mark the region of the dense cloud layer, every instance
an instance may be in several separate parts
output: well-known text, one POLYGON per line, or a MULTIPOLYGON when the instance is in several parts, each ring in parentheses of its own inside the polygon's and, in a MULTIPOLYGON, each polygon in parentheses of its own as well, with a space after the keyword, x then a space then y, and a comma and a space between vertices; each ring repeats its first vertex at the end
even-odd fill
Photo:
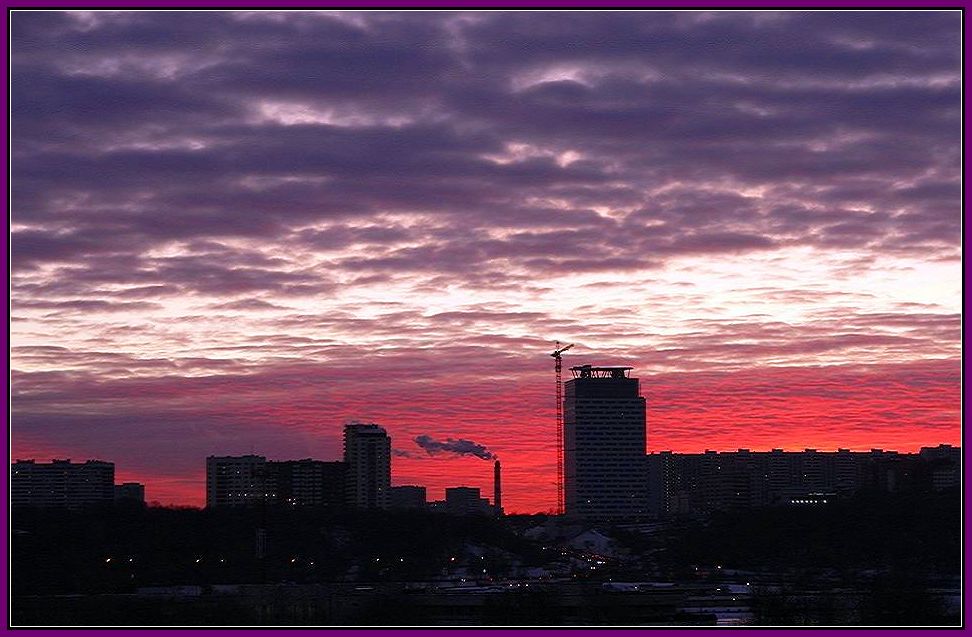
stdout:
MULTIPOLYGON (((957 12, 192 12, 14 12, 11 19, 13 452, 101 455, 165 481, 164 501, 199 501, 202 457, 259 448, 272 457, 336 456, 342 421, 361 418, 383 423, 401 444, 420 433, 505 441, 512 509, 535 507, 534 494, 552 499, 552 384, 547 353, 555 339, 578 343, 570 358, 634 365, 649 399, 650 446, 699 449, 723 444, 870 447, 958 442, 959 275, 961 194, 961 14, 957 12), (784 386, 806 375, 811 388, 841 382, 859 403, 853 414, 817 399, 781 404, 745 379, 778 373, 784 386), (899 387, 875 403, 871 386, 915 365, 937 390, 928 396, 899 387), (710 385, 730 377, 736 393, 720 393, 710 385), (713 426, 697 427, 684 415, 697 412, 713 426)), ((461 478, 423 475, 419 461, 401 456, 395 474, 439 488, 461 478)))

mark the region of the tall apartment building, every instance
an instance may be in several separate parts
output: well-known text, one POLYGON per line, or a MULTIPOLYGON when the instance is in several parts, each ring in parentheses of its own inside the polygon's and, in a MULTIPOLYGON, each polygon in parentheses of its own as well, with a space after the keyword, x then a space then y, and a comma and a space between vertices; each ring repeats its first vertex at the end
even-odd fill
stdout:
POLYGON ((344 460, 346 468, 346 483, 347 505, 362 509, 388 509, 390 504, 391 472, 391 441, 383 427, 372 424, 347 424, 344 429, 344 460))
POLYGON ((11 465, 11 503, 13 507, 24 506, 59 508, 77 508, 94 504, 112 503, 114 499, 114 464, 97 460, 89 460, 83 463, 73 463, 69 460, 55 460, 50 463, 38 463, 33 460, 18 460, 11 465))
POLYGON ((599 519, 636 517, 645 515, 648 508, 646 446, 646 403, 639 393, 639 380, 629 376, 630 367, 598 367, 585 365, 571 368, 573 378, 565 383, 564 408, 564 425, 565 513, 570 516, 599 519))

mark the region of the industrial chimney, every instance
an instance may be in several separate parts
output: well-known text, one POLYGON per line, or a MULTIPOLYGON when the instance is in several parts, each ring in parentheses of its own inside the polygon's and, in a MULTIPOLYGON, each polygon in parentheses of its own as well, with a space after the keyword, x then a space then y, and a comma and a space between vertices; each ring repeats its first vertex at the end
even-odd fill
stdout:
POLYGON ((500 461, 496 460, 494 464, 494 498, 493 503, 496 514, 503 515, 501 499, 501 472, 500 461))

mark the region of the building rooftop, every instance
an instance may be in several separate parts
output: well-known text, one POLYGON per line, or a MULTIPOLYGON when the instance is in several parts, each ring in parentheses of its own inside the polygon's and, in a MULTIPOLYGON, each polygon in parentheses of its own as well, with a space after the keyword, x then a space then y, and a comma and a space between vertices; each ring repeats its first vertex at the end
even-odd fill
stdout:
POLYGON ((383 435, 387 433, 385 429, 377 424, 355 423, 349 423, 344 426, 346 432, 350 430, 357 434, 381 434, 383 435))
POLYGON ((108 465, 113 463, 98 459, 93 459, 85 460, 83 463, 79 462, 75 463, 70 460, 72 459, 58 459, 54 458, 50 463, 46 463, 32 459, 16 459, 14 464, 28 464, 42 466, 70 466, 93 465, 108 465))
POLYGON ((574 378, 628 378, 628 372, 634 367, 626 366, 595 366, 588 364, 586 365, 575 366, 570 368, 574 378))

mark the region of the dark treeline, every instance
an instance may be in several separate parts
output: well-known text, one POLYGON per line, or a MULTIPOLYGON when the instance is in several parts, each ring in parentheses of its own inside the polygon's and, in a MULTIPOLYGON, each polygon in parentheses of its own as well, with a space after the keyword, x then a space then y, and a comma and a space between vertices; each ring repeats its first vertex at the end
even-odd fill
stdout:
MULTIPOLYGON (((13 594, 45 594, 123 592, 150 585, 287 582, 308 583, 340 580, 354 568, 355 579, 400 581, 440 576, 468 544, 487 546, 514 554, 529 563, 542 559, 535 545, 518 537, 505 522, 482 516, 457 517, 423 512, 334 512, 324 509, 263 508, 212 510, 152 507, 106 507, 75 511, 27 509, 13 511, 13 594)), ((490 557, 489 567, 498 568, 502 557, 490 557)))
POLYGON ((933 591, 955 585, 961 571, 962 524, 958 490, 940 493, 866 494, 825 507, 808 509, 778 508, 716 513, 706 520, 672 526, 661 543, 665 549, 660 552, 663 570, 677 577, 702 572, 717 578, 721 570, 742 569, 761 584, 753 587, 752 603, 756 623, 770 625, 845 624, 850 616, 855 624, 883 626, 927 625, 956 625, 960 618, 933 591))
MULTIPOLYGON (((584 551, 571 552, 556 540, 528 541, 521 531, 540 525, 570 533, 586 528, 541 516, 463 517, 420 511, 357 512, 307 508, 197 509, 132 506, 97 507, 80 511, 16 509, 12 512, 12 589, 14 614, 26 623, 111 624, 142 617, 145 624, 282 623, 309 622, 367 624, 425 623, 425 618, 401 596, 408 582, 472 580, 501 581, 523 566, 541 566, 553 572, 576 558, 585 559, 584 551), (129 596, 138 589, 157 586, 201 586, 202 595, 192 599, 129 596), (243 598, 213 593, 223 584, 270 586, 245 604, 243 598), (302 616, 293 610, 303 595, 314 599, 302 616), (272 599, 279 586, 295 597, 285 602, 272 599), (370 593, 357 593, 356 584, 365 582, 370 593)), ((740 510, 715 513, 703 519, 672 520, 657 524, 593 524, 598 530, 617 541, 621 551, 616 558, 604 558, 597 570, 577 569, 564 580, 599 591, 600 582, 670 581, 690 586, 752 583, 751 606, 756 624, 943 625, 957 622, 954 609, 943 606, 944 590, 954 589, 961 567, 962 528, 958 491, 937 493, 864 494, 825 506, 740 510)), ((476 616, 484 623, 493 611, 511 621, 556 624, 563 609, 560 589, 534 590, 498 597, 502 607, 483 606, 476 616)))
POLYGON ((959 574, 962 536, 960 498, 957 490, 938 493, 905 493, 897 494, 865 493, 821 507, 799 507, 738 510, 712 514, 707 520, 672 525, 666 539, 666 563, 672 568, 694 564, 722 564, 753 570, 824 568, 851 571, 866 569, 909 569, 917 573, 959 574))
MULTIPOLYGON (((502 519, 480 516, 459 517, 425 512, 337 512, 324 509, 265 508, 212 510, 130 506, 106 507, 77 511, 26 509, 12 511, 13 594, 120 592, 148 585, 333 581, 346 579, 351 568, 355 579, 400 581, 438 577, 461 560, 464 545, 490 547, 486 565, 492 573, 501 573, 510 555, 527 565, 541 565, 551 556, 537 543, 523 539, 514 530, 543 522, 544 516, 512 516, 502 519)), ((767 508, 716 513, 703 520, 677 521, 650 535, 595 524, 620 541, 633 554, 642 556, 643 573, 671 579, 693 575, 697 566, 776 572, 824 570, 850 580, 858 573, 899 571, 922 575, 957 575, 960 567, 961 523, 958 493, 886 496, 867 494, 819 508, 767 508)))

